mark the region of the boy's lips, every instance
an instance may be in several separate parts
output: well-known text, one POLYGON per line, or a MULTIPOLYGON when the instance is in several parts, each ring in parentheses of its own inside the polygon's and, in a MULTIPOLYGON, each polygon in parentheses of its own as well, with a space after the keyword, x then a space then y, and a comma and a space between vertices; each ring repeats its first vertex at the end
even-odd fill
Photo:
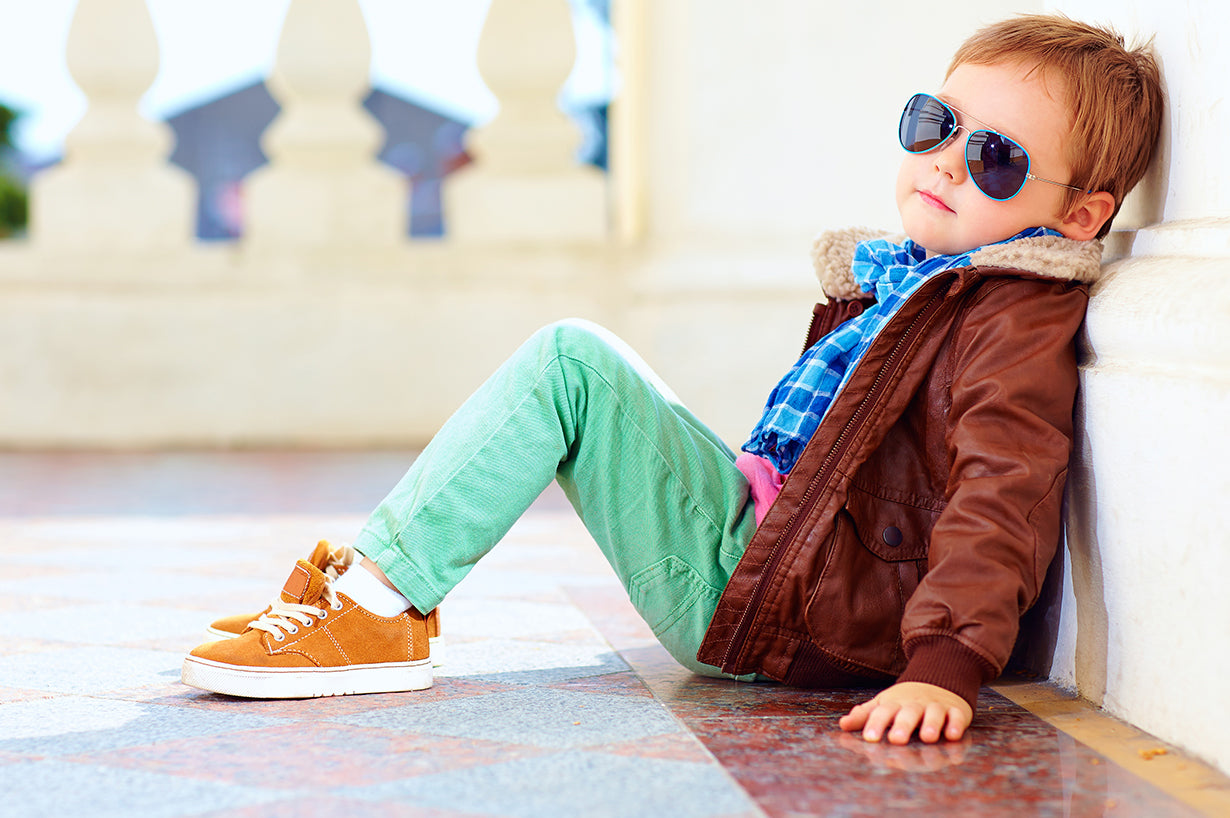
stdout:
POLYGON ((923 201, 934 208, 951 213, 955 212, 939 197, 925 190, 919 190, 918 192, 923 201))

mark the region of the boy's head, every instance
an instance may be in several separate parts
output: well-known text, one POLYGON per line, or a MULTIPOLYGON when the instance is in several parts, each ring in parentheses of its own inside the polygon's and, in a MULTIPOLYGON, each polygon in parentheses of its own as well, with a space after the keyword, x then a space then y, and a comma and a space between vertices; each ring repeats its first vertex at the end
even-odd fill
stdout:
POLYGON ((1029 227, 1049 226, 1074 239, 1104 237, 1125 196, 1146 172, 1160 130, 1162 101, 1159 73, 1153 58, 1143 49, 1127 50, 1116 33, 1056 16, 1024 16, 982 28, 956 51, 937 101, 915 96, 902 118, 902 141, 909 151, 898 178, 897 197, 907 234, 931 252, 960 253, 1008 237, 1029 227))

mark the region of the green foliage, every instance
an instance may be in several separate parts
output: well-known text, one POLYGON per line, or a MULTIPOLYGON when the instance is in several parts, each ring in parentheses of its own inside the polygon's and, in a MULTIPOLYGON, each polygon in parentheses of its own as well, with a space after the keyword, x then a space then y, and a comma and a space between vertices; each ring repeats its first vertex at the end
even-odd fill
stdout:
POLYGON ((19 116, 15 111, 0 103, 0 149, 11 147, 11 127, 13 123, 19 116))
POLYGON ((6 237, 26 225, 28 217, 28 201, 26 192, 14 181, 4 176, 0 176, 0 238, 6 237))
MULTIPOLYGON (((6 237, 25 226, 28 218, 28 201, 26 191, 7 171, 0 162, 0 238, 6 237)), ((0 159, 4 159, 2 154, 12 148, 11 135, 11 126, 20 114, 0 103, 0 159)))

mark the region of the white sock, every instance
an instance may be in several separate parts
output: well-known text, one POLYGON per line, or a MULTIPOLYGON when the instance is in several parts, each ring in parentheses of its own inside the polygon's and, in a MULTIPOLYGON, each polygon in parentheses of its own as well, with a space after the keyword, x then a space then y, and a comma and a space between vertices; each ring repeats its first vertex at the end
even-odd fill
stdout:
POLYGON ((333 583, 334 590, 343 593, 363 608, 378 616, 387 617, 395 617, 411 607, 411 602, 399 592, 388 587, 356 560, 355 564, 333 583))

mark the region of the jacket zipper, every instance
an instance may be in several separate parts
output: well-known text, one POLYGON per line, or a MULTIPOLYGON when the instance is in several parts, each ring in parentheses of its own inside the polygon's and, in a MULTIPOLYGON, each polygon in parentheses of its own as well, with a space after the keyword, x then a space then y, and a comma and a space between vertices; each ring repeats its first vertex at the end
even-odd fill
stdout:
POLYGON ((853 414, 842 429, 834 445, 809 483, 799 503, 786 523, 771 552, 747 606, 742 613, 723 659, 723 671, 730 672, 732 658, 742 652, 750 634, 752 613, 758 609, 766 592, 764 579, 775 574, 783 557, 784 546, 794 538, 799 520, 806 518, 814 507, 818 488, 828 481, 833 465, 846 450, 852 432, 864 423, 867 408, 877 394, 886 373, 894 371, 899 365, 898 358, 907 341, 912 340, 916 327, 935 310, 943 295, 943 288, 937 288, 927 303, 897 340, 885 364, 880 370, 853 414))
POLYGON ((800 356, 806 353, 812 346, 811 340, 817 324, 819 322, 821 313, 817 308, 813 308, 813 314, 809 324, 803 347, 800 353, 800 356))

